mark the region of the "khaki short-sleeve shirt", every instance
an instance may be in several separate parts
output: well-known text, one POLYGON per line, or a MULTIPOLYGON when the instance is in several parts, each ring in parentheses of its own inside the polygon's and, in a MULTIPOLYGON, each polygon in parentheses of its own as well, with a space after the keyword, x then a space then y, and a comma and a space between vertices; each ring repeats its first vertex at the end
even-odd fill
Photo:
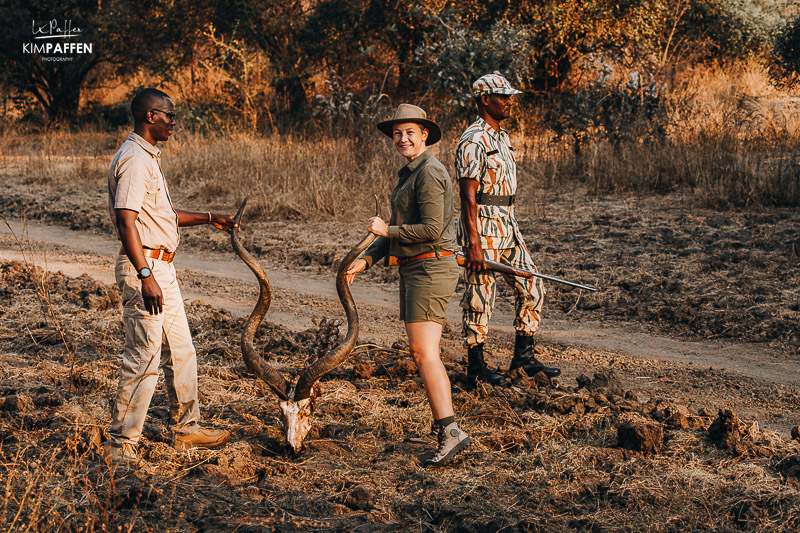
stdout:
MULTIPOLYGON (((456 152, 455 169, 457 180, 472 179, 478 182, 477 192, 486 194, 507 196, 516 194, 517 183, 516 174, 516 158, 507 133, 504 129, 497 133, 486 121, 479 117, 461 136, 456 152)), ((514 206, 495 206, 478 204, 477 227, 483 249, 502 249, 513 248, 521 239, 514 212, 514 206)), ((466 230, 460 218, 457 233, 458 244, 465 247, 469 244, 466 230)))
POLYGON ((171 200, 160 164, 161 151, 136 133, 131 132, 128 138, 116 153, 111 163, 108 176, 109 196, 109 213, 116 228, 116 209, 127 209, 137 212, 136 225, 142 244, 145 248, 158 249, 174 252, 179 244, 178 217, 171 200))

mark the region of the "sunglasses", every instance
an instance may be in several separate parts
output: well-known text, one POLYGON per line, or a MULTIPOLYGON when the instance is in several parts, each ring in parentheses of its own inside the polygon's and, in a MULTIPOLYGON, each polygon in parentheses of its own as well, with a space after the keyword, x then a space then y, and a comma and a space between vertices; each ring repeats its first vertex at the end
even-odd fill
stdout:
POLYGON ((177 116, 175 112, 167 112, 163 110, 157 109, 153 108, 155 109, 150 109, 150 111, 157 111, 162 113, 171 121, 175 121, 177 116))

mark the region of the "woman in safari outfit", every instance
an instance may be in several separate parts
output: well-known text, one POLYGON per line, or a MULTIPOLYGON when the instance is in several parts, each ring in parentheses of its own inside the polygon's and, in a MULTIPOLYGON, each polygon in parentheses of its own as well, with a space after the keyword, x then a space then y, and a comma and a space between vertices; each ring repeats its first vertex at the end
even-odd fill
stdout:
POLYGON ((428 119, 424 109, 408 104, 400 104, 393 118, 376 125, 381 132, 393 139, 397 151, 407 159, 407 164, 398 171, 399 181, 391 195, 392 214, 388 225, 379 216, 369 219, 368 230, 379 236, 362 257, 348 269, 348 279, 351 283, 356 273, 363 271, 388 254, 398 258, 400 281, 400 319, 404 321, 409 343, 409 349, 420 373, 438 430, 438 449, 433 457, 425 461, 429 466, 441 466, 472 442, 470 437, 459 428, 454 418, 450 382, 440 356, 440 341, 448 303, 457 283, 459 268, 455 259, 455 230, 453 212, 453 190, 450 178, 444 166, 426 148, 441 139, 441 130, 436 123, 428 119))

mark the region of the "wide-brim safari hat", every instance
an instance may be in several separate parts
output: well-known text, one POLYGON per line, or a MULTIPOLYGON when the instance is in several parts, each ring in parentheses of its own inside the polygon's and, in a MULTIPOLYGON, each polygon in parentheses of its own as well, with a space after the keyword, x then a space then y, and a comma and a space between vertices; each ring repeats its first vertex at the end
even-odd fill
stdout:
POLYGON ((399 104, 393 118, 378 123, 377 128, 388 137, 393 138, 393 125, 397 123, 405 123, 410 122, 417 123, 424 127, 428 130, 428 136, 425 143, 428 146, 433 145, 441 139, 441 129, 435 122, 427 118, 427 113, 421 108, 411 104, 399 104))

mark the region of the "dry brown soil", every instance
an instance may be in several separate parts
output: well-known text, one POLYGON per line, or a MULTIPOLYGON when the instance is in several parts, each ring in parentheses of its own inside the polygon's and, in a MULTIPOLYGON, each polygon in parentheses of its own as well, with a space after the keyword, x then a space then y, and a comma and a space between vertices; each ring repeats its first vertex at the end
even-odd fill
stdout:
MULTIPOLYGON (((434 444, 425 394, 406 353, 402 326, 398 321, 396 271, 376 266, 352 286, 361 318, 360 344, 348 362, 325 379, 312 432, 299 456, 289 455, 282 441, 276 399, 242 364, 237 338, 258 290, 252 275, 232 252, 226 235, 203 228, 187 229, 176 261, 197 350, 204 417, 233 433, 232 443, 223 451, 176 453, 168 446, 167 405, 163 384, 156 392, 140 449, 145 464, 134 472, 112 474, 98 459, 120 359, 121 327, 112 264, 118 249, 102 213, 102 193, 56 197, 13 188, 0 201, 10 227, 0 226, 0 351, 4 360, 0 376, 0 479, 7 488, 1 519, 13 529, 128 529, 195 531, 408 531, 553 531, 796 530, 800 524, 800 446, 790 433, 800 422, 800 305, 798 257, 800 215, 790 211, 720 213, 687 209, 679 196, 593 200, 556 194, 538 199, 523 227, 541 271, 599 287, 598 294, 581 293, 550 284, 538 347, 540 359, 564 369, 557 381, 518 375, 501 387, 465 391, 459 330, 459 289, 451 301, 442 355, 453 381, 456 412, 475 442, 453 465, 437 471, 420 467, 420 459, 434 444)), ((246 225, 243 243, 260 256, 274 288, 273 304, 256 340, 281 371, 295 371, 306 357, 331 345, 331 331, 321 321, 343 315, 332 283, 337 262, 360 237, 363 223, 263 221, 246 225)), ((488 345, 491 365, 507 369, 513 340, 513 304, 507 287, 500 290, 488 345)))

